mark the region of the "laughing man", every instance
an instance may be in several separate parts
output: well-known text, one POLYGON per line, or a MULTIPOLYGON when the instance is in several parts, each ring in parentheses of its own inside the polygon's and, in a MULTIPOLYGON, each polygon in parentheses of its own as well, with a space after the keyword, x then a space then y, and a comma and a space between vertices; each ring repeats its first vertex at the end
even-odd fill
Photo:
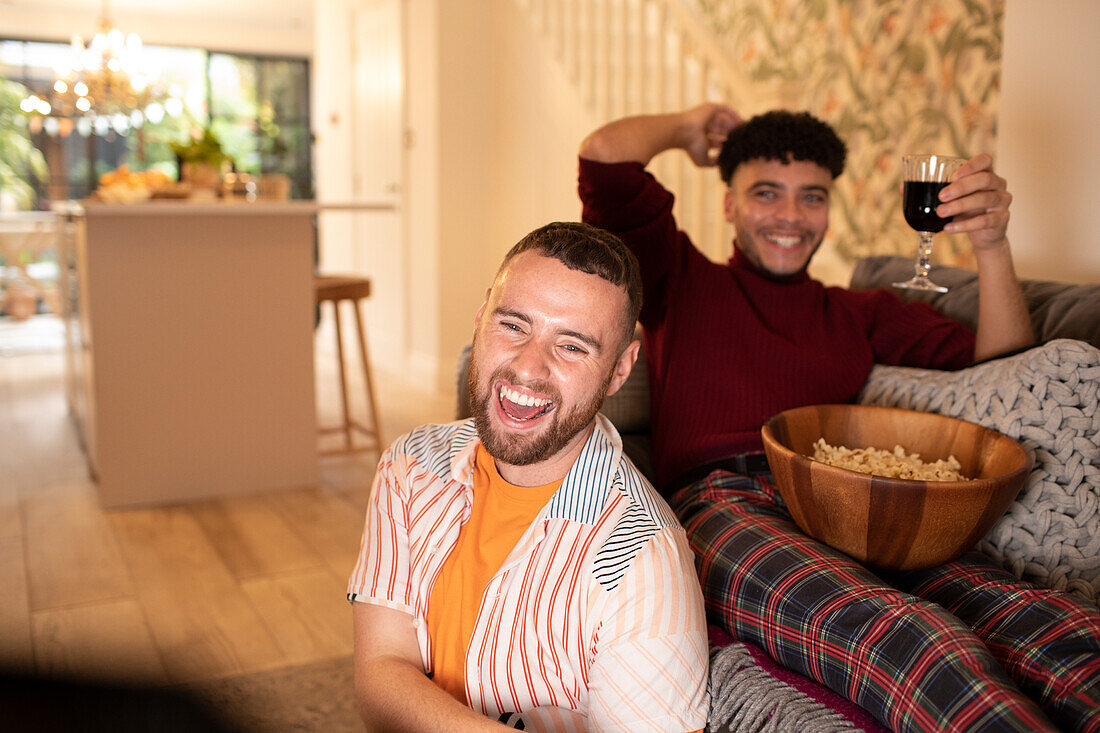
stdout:
POLYGON ((531 232, 507 254, 476 316, 469 381, 474 419, 453 424, 423 426, 397 440, 382 456, 372 490, 360 555, 347 589, 354 608, 356 689, 360 712, 370 730, 555 730, 690 731, 704 728, 709 701, 706 690, 707 648, 702 598, 685 535, 669 508, 623 454, 618 432, 597 410, 627 379, 640 347, 632 332, 642 304, 637 260, 616 237, 582 224, 556 223, 531 232))

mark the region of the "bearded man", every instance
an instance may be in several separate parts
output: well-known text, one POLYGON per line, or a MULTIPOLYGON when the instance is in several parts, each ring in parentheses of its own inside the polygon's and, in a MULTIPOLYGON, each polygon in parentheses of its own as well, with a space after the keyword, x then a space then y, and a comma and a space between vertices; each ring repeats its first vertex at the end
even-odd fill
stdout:
POLYGON ((617 431, 598 411, 604 399, 622 387, 636 359, 640 344, 632 338, 643 292, 636 259, 617 237, 580 223, 554 223, 532 232, 508 252, 476 316, 469 379, 473 420, 421 427, 400 438, 383 453, 373 486, 360 554, 347 589, 354 610, 356 687, 360 713, 369 728, 391 730, 573 730, 674 731, 702 730, 707 716, 707 642, 702 600, 685 534, 667 505, 624 455, 617 431))

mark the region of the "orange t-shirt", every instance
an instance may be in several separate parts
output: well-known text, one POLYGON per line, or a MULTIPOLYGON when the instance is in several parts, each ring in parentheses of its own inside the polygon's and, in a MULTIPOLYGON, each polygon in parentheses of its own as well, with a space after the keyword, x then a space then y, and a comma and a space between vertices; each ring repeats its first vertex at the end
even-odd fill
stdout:
POLYGON ((525 531, 561 484, 561 480, 539 487, 519 487, 506 482, 498 473, 493 459, 482 445, 478 445, 475 460, 471 516, 461 529, 458 539, 441 568, 431 592, 427 616, 428 632, 432 642, 433 681, 462 703, 467 705, 464 674, 466 653, 486 587, 525 531))

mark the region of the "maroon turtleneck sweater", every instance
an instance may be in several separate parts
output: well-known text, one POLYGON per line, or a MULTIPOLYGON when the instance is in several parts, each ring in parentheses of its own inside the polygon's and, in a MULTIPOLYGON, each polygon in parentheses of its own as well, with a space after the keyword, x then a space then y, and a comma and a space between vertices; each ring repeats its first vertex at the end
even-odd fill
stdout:
POLYGON ((973 361, 974 333, 922 303, 906 304, 886 290, 854 291, 822 285, 804 273, 779 281, 760 273, 738 251, 726 265, 710 262, 677 227, 672 214, 673 197, 638 163, 606 164, 580 159, 579 189, 584 221, 619 235, 641 263, 645 302, 642 315, 651 399, 651 422, 657 487, 662 487, 690 468, 739 453, 763 451, 760 428, 774 414, 800 405, 853 402, 876 362, 956 370, 973 361))

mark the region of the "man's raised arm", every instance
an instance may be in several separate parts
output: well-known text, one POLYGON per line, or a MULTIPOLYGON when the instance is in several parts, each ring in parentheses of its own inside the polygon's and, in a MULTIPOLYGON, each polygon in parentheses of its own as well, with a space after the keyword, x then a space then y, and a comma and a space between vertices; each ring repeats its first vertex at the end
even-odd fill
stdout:
POLYGON ((507 731, 507 727, 480 714, 460 703, 432 682, 423 672, 417 640, 411 616, 406 612, 369 603, 356 602, 353 608, 355 685, 358 711, 368 730, 418 732, 432 730, 465 731, 507 731))
POLYGON ((970 160, 958 171, 953 182, 943 190, 937 211, 942 217, 955 217, 944 229, 950 233, 968 232, 976 259, 979 281, 979 313, 976 334, 975 361, 981 361, 1032 345, 1034 337, 1025 300, 1014 270, 1012 257, 1006 233, 1012 196, 1007 190, 1005 180, 994 173, 990 155, 982 154, 970 160))
POLYGON ((579 152, 580 157, 604 163, 635 162, 646 164, 658 154, 666 150, 677 148, 683 149, 698 166, 710 166, 716 163, 715 153, 732 128, 741 122, 740 116, 730 107, 717 104, 703 104, 683 112, 622 118, 597 129, 582 142, 579 152))

